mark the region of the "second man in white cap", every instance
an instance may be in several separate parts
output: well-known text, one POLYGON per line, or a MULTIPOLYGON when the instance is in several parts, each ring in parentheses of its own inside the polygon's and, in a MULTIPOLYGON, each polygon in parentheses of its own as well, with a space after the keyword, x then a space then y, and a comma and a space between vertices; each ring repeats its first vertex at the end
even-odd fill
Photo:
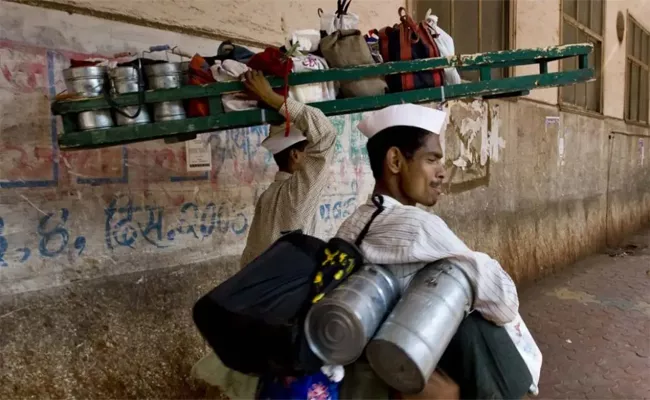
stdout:
POLYGON ((320 198, 326 186, 328 178, 328 168, 333 158, 336 130, 327 117, 319 110, 288 98, 285 103, 284 97, 274 92, 265 77, 259 72, 251 71, 245 74, 243 81, 247 89, 265 103, 277 110, 283 116, 288 114, 288 118, 291 123, 289 135, 285 135, 285 124, 271 127, 268 138, 261 145, 272 153, 279 169, 274 182, 263 192, 256 205, 255 212, 249 231, 246 246, 241 259, 241 267, 245 266, 264 251, 285 232, 301 229, 305 235, 315 235, 317 212, 320 198))
POLYGON ((474 290, 474 313, 465 319, 438 364, 438 369, 430 379, 430 385, 418 398, 522 398, 531 387, 532 375, 503 326, 518 318, 519 301, 515 284, 498 262, 487 255, 469 249, 449 228, 441 218, 417 206, 431 207, 437 203, 446 177, 439 135, 445 132, 446 113, 431 108, 410 104, 394 105, 372 113, 357 126, 368 139, 367 147, 371 170, 376 181, 373 195, 367 203, 359 207, 341 226, 336 236, 352 242, 377 209, 383 210, 373 221, 360 248, 368 263, 387 266, 405 289, 418 271, 430 263, 450 257, 463 270, 474 290), (484 337, 488 334, 502 339, 496 349, 484 337))

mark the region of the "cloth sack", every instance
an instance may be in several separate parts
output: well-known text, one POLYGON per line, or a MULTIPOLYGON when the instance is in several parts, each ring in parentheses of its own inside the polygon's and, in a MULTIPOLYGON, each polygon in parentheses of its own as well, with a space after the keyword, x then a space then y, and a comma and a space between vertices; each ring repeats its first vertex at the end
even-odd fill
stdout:
MULTIPOLYGON (((331 68, 339 68, 363 65, 371 65, 375 63, 365 40, 359 30, 338 30, 321 40, 320 48, 323 55, 329 64, 331 68)), ((374 96, 383 95, 387 87, 383 78, 379 77, 373 77, 350 81, 339 81, 342 97, 351 97, 374 96)))
MULTIPOLYGON (((438 17, 431 14, 431 9, 429 9, 427 13, 424 21, 429 32, 438 47, 441 56, 445 57, 447 56, 455 56, 455 48, 453 38, 449 35, 441 28, 438 25, 438 17)), ((444 85, 451 85, 461 83, 461 79, 459 74, 455 68, 444 68, 444 85)))
POLYGON ((370 30, 364 37, 368 46, 372 56, 375 63, 380 64, 384 62, 379 49, 379 40, 378 31, 374 30, 370 30))
MULTIPOLYGON (((197 54, 191 59, 188 69, 188 81, 189 85, 202 85, 216 82, 212 74, 208 61, 203 57, 197 54)), ((187 115, 189 118, 198 117, 202 117, 210 115, 209 103, 206 98, 194 98, 187 101, 187 115)))
MULTIPOLYGON (((336 99, 336 89, 333 81, 326 82, 307 84, 290 87, 289 96, 299 102, 306 104, 336 99)), ((296 73, 308 72, 328 69, 328 64, 324 58, 309 54, 305 56, 292 57, 293 63, 293 72, 296 73)))
POLYGON ((318 8, 318 15, 320 19, 320 26, 321 36, 326 36, 331 34, 338 30, 351 30, 358 29, 359 20, 359 16, 353 13, 348 13, 348 11, 351 1, 337 0, 337 9, 332 12, 324 13, 322 9, 318 8))
POLYGON ((248 66, 246 64, 233 60, 216 60, 214 64, 210 68, 213 78, 218 82, 223 82, 234 81, 239 80, 240 76, 249 70, 248 66))
POLYGON ((245 47, 233 44, 231 41, 225 41, 220 44, 217 53, 218 53, 217 58, 223 61, 228 59, 238 61, 242 63, 246 63, 256 54, 245 47))
MULTIPOLYGON (((275 92, 281 95, 286 99, 288 96, 289 85, 288 84, 288 77, 293 68, 293 60, 285 55, 279 48, 273 47, 268 47, 261 53, 257 53, 251 58, 247 64, 249 68, 263 72, 272 75, 283 78, 285 83, 284 87, 278 89, 274 89, 275 92)), ((287 115, 284 116, 286 120, 285 125, 285 135, 288 136, 290 131, 290 117, 287 110, 287 115)))
POLYGON ((290 40, 290 44, 299 43, 297 50, 301 52, 308 53, 312 53, 317 51, 320 43, 321 36, 319 31, 312 29, 307 30, 302 30, 294 31, 291 36, 290 40))
MULTIPOLYGON (((379 31, 379 46, 384 62, 397 61, 407 61, 440 57, 440 52, 427 27, 423 22, 416 24, 403 7, 398 10, 401 23, 392 27, 385 27, 379 31)), ((391 92, 397 92, 430 87, 438 87, 444 85, 444 70, 436 69, 410 73, 387 75, 386 81, 391 92)))
MULTIPOLYGON (((210 68, 213 78, 218 82, 223 82, 236 81, 240 80, 240 76, 250 69, 243 63, 229 59, 222 61, 217 59, 214 64, 210 68)), ((223 106, 225 112, 239 111, 257 108, 257 101, 252 99, 245 93, 228 93, 221 96, 223 106)))

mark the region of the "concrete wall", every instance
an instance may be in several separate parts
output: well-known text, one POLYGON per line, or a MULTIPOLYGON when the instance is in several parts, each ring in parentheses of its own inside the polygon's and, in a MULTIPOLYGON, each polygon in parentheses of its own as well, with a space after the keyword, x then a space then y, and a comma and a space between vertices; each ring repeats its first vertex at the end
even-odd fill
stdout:
MULTIPOLYGON (((262 44, 276 45, 283 42, 293 30, 314 28, 318 30, 319 20, 317 10, 320 8, 327 12, 335 11, 336 2, 328 0, 265 0, 261 2, 253 0, 158 0, 154 3, 143 1, 117 0, 19 0, 15 2, 103 17, 119 21, 124 21, 193 34, 198 34, 220 39, 235 38, 240 42, 257 45, 262 44)), ((398 8, 405 5, 405 1, 377 0, 355 0, 349 10, 360 17, 360 29, 364 31, 374 28, 378 28, 398 22, 398 8)))
MULTIPOLYGON (((210 133, 214 169, 208 174, 186 172, 184 144, 167 145, 160 141, 90 151, 60 152, 53 143, 61 127, 48 111, 50 97, 64 89, 60 72, 70 57, 111 54, 166 43, 206 54, 215 53, 219 41, 156 29, 2 1, 0 13, 0 267, 0 398, 35 397, 200 397, 203 392, 191 388, 187 381, 190 367, 207 349, 191 324, 190 309, 196 299, 235 270, 256 200, 276 172, 270 156, 260 146, 266 127, 210 133)), ((650 221, 650 140, 647 128, 628 126, 622 122, 622 69, 605 69, 605 118, 561 112, 557 106, 557 89, 532 92, 532 101, 461 101, 449 103, 451 123, 443 139, 450 174, 449 193, 435 209, 470 246, 494 255, 519 282, 531 281, 621 238, 650 221)), ((362 137, 354 127, 362 115, 333 117, 339 133, 329 184, 320 206, 318 233, 329 237, 372 189, 372 182, 362 137)), ((126 15, 185 26, 190 21, 216 35, 231 32, 264 44, 267 35, 246 30, 241 19, 217 19, 231 14, 229 2, 165 1, 144 10, 144 2, 114 1, 76 1, 73 5, 126 15)), ((533 47, 558 44, 559 6, 554 1, 517 3, 517 47, 533 47)), ((271 15, 292 14, 285 22, 288 30, 316 23, 310 14, 316 3, 276 2, 271 15)), ((623 9, 630 4, 619 1, 606 3, 606 66, 623 65, 624 50, 612 36, 616 7, 623 9)), ((391 4, 383 21, 383 3, 361 1, 353 3, 376 27, 394 21, 391 4)), ((280 42, 283 32, 279 21, 265 18, 269 41, 280 42)), ((238 12, 254 14, 245 1, 238 12)))

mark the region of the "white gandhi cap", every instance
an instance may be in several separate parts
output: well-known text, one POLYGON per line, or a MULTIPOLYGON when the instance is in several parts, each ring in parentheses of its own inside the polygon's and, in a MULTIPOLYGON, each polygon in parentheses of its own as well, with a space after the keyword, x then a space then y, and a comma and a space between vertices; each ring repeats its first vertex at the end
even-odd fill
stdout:
POLYGON ((269 136, 260 144, 274 155, 282 151, 299 142, 307 140, 303 133, 292 124, 290 127, 289 136, 285 135, 285 124, 281 124, 283 125, 271 126, 269 136))
POLYGON ((369 139, 383 130, 391 127, 402 126, 416 127, 438 134, 442 133, 445 128, 446 120, 446 113, 438 110, 423 106, 411 104, 401 104, 387 107, 383 109, 373 112, 367 116, 358 124, 357 128, 369 139))

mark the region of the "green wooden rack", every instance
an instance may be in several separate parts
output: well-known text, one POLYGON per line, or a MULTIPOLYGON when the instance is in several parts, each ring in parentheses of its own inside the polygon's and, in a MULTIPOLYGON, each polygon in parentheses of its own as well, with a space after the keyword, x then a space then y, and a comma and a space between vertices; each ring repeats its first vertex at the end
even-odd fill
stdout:
MULTIPOLYGON (((521 49, 409 61, 404 61, 357 67, 291 74, 288 81, 290 85, 297 85, 329 81, 357 80, 361 78, 452 67, 462 70, 479 70, 480 81, 387 94, 380 96, 348 98, 310 104, 322 110, 326 115, 335 115, 362 112, 402 103, 417 103, 436 102, 467 97, 494 98, 526 95, 534 88, 569 85, 594 79, 594 69, 589 67, 589 55, 593 50, 592 44, 575 44, 533 49, 521 49), (538 69, 538 74, 492 79, 492 70, 534 64, 538 69), (549 72, 549 62, 576 57, 575 69, 558 72, 549 72)), ((197 86, 186 86, 176 89, 149 90, 145 92, 144 100, 147 104, 167 101, 205 98, 209 101, 210 115, 203 117, 83 131, 77 130, 76 117, 79 112, 112 108, 104 98, 71 99, 52 102, 52 113, 62 116, 64 130, 57 139, 61 149, 87 149, 163 138, 168 141, 183 140, 195 137, 197 133, 283 122, 283 117, 273 110, 258 109, 224 113, 221 101, 221 94, 244 91, 244 86, 239 82, 224 82, 197 86)), ((126 94, 114 97, 113 101, 120 107, 139 104, 139 94, 126 94)), ((272 87, 283 87, 283 79, 272 78, 270 82, 272 87)))

